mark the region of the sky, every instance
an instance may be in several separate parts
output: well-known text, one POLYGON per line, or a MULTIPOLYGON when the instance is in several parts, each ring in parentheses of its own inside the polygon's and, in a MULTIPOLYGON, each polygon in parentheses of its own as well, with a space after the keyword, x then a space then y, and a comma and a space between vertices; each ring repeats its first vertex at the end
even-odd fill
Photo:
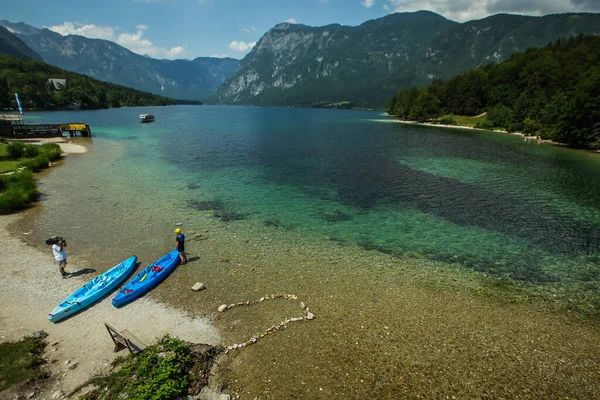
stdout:
POLYGON ((0 14, 0 18, 13 22, 23 22, 38 28, 47 28, 63 35, 74 34, 113 41, 136 53, 162 59, 193 59, 197 57, 228 57, 242 59, 265 33, 279 23, 285 22, 298 23, 311 26, 322 26, 334 23, 350 26, 357 26, 369 20, 379 18, 391 13, 430 10, 458 23, 478 19, 500 13, 508 13, 540 16, 548 14, 570 12, 600 12, 600 0, 3 0, 0 14))

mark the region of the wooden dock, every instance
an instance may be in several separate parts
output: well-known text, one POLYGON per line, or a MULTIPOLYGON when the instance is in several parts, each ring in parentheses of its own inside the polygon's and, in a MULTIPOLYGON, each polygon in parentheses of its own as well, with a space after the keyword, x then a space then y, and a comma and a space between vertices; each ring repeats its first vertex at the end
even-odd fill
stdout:
POLYGON ((0 115, 0 137, 18 139, 30 138, 69 137, 87 137, 91 138, 92 135, 90 127, 86 123, 82 122, 55 124, 24 124, 21 115, 7 114, 5 115, 0 115))

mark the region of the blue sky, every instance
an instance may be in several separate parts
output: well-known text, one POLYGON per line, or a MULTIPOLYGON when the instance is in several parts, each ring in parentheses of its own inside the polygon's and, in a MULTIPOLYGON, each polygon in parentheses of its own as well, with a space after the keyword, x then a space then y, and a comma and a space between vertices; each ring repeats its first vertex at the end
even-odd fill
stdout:
POLYGON ((92 38, 100 38, 113 41, 137 53, 159 58, 230 57, 241 59, 248 53, 261 36, 278 23, 287 21, 312 26, 321 26, 333 23, 356 26, 368 20, 378 18, 394 12, 411 12, 421 10, 431 10, 449 19, 461 22, 480 18, 499 13, 511 13, 531 15, 542 15, 567 12, 600 12, 600 0, 359 0, 4 0, 0 13, 0 18, 13 22, 23 22, 39 28, 46 27, 64 35, 77 34, 92 38))

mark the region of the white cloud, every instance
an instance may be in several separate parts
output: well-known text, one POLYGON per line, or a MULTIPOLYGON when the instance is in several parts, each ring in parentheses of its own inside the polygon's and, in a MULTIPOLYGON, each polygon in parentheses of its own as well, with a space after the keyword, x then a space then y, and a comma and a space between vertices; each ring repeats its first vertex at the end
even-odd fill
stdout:
POLYGON ((218 58, 224 58, 231 57, 227 54, 214 54, 209 57, 218 58))
POLYGON ((240 52, 245 52, 253 48, 256 44, 256 42, 253 42, 247 43, 243 41, 233 41, 229 44, 229 48, 235 51, 240 52))
POLYGON ((256 27, 253 26, 249 28, 244 28, 242 29, 245 33, 246 32, 250 33, 256 31, 256 27))
POLYGON ((170 59, 177 58, 182 58, 185 54, 185 46, 177 46, 167 49, 154 45, 151 41, 143 37, 145 31, 149 29, 148 25, 142 24, 136 26, 137 31, 133 33, 126 32, 117 34, 118 28, 107 26, 98 26, 91 24, 83 24, 70 22, 66 22, 61 25, 48 27, 48 29, 58 33, 64 36, 69 34, 85 36, 89 38, 102 39, 112 41, 140 55, 148 55, 154 58, 166 58, 170 59))
POLYGON ((298 23, 297 22, 294 18, 289 18, 289 19, 284 22, 286 22, 294 24, 298 23))
POLYGON ((181 57, 185 52, 185 47, 183 46, 176 46, 167 51, 167 58, 174 59, 179 58, 183 58, 181 57))
MULTIPOLYGON (((430 10, 450 19, 462 22, 470 20, 481 19, 493 14, 504 13, 535 15, 544 15, 553 13, 576 12, 600 12, 600 2, 596 0, 532 0, 528 1, 516 0, 481 0, 477 1, 467 0, 387 0, 384 9, 394 12, 412 12, 422 10, 430 10)), ((376 0, 361 0, 362 3, 374 2, 376 0)))
POLYGON ((113 40, 115 32, 115 27, 98 26, 91 24, 83 24, 70 22, 66 22, 61 25, 46 27, 48 29, 64 36, 70 34, 84 36, 90 38, 113 40))
POLYGON ((361 0, 361 5, 362 5, 367 8, 369 8, 373 6, 375 4, 376 0, 361 0))

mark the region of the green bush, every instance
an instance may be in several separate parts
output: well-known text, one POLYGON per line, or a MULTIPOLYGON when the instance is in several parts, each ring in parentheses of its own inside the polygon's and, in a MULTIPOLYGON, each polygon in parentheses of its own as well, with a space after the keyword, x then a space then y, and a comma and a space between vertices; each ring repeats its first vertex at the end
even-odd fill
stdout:
POLYGON ((440 119, 440 124, 449 125, 456 125, 457 123, 457 122, 453 114, 449 114, 444 116, 440 119))
POLYGON ((40 155, 35 158, 26 160, 19 163, 19 167, 24 167, 32 171, 38 171, 48 167, 50 161, 48 157, 46 155, 42 154, 43 155, 40 155))
POLYGON ((19 142, 10 142, 7 146, 6 150, 8 158, 16 160, 23 158, 34 158, 44 153, 52 162, 60 157, 61 152, 59 144, 54 143, 48 143, 40 145, 36 145, 19 142))
POLYGON ((5 175, 0 177, 0 189, 3 190, 0 196, 0 214, 7 214, 19 211, 38 198, 39 194, 33 175, 30 171, 25 171, 18 173, 14 173, 10 175, 5 175))
POLYGON ((8 158, 13 159, 19 159, 24 157, 25 151, 25 144, 20 142, 10 142, 8 145, 6 150, 8 155, 8 158))
POLYGON ((47 143, 40 146, 39 145, 40 154, 44 154, 49 160, 50 161, 54 161, 58 160, 61 156, 62 152, 60 147, 58 144, 54 143, 47 143))
POLYGON ((194 366, 194 361, 184 341, 166 336, 158 343, 145 349, 142 353, 135 355, 130 355, 124 358, 117 358, 113 364, 116 371, 96 384, 100 388, 85 395, 85 400, 100 399, 109 400, 113 399, 164 400, 184 397, 190 384, 194 378, 189 371, 194 366))
POLYGON ((488 130, 492 130, 494 128, 494 124, 493 122, 488 120, 483 120, 485 121, 479 121, 475 124, 475 128, 488 130))

